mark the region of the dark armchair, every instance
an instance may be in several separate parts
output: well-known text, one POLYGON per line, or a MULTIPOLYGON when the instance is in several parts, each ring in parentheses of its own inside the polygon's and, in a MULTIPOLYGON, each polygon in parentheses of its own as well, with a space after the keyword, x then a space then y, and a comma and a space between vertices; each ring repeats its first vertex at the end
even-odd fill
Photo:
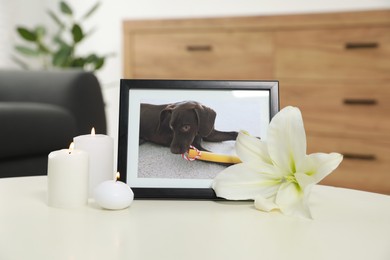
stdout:
POLYGON ((74 136, 90 133, 92 126, 99 133, 106 133, 106 120, 101 89, 98 80, 92 73, 75 70, 67 71, 0 71, 0 177, 43 175, 47 174, 47 155, 52 151, 68 147, 74 136))

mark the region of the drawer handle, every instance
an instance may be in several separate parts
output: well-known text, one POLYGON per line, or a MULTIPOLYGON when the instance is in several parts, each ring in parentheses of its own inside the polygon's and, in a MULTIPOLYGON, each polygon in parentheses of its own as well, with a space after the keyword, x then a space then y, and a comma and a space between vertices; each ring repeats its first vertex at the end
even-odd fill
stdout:
POLYGON ((346 43, 345 45, 345 49, 353 50, 356 49, 371 49, 378 48, 379 46, 379 44, 375 42, 370 42, 372 43, 346 43))
POLYGON ((189 45, 186 47, 187 51, 192 52, 209 52, 213 50, 211 49, 213 49, 211 45, 189 45))
POLYGON ((348 153, 344 153, 343 156, 345 159, 356 160, 374 161, 377 159, 375 155, 371 154, 358 154, 348 153))
POLYGON ((343 100, 343 103, 346 105, 362 105, 371 106, 379 104, 377 103, 379 102, 375 99, 353 99, 347 98, 343 100))

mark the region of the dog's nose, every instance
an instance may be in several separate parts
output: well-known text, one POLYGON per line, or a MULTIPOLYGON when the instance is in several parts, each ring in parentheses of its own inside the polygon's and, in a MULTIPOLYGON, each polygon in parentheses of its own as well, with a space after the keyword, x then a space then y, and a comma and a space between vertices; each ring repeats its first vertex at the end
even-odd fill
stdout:
POLYGON ((170 149, 171 153, 176 154, 182 154, 186 152, 188 151, 186 150, 189 150, 184 147, 170 147, 170 149))

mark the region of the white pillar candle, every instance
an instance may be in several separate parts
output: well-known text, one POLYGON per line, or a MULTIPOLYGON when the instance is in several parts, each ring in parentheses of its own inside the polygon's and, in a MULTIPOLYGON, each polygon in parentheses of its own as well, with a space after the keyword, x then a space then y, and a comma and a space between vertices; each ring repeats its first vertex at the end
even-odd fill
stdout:
POLYGON ((72 208, 86 205, 88 201, 88 155, 85 151, 75 150, 71 148, 51 152, 48 157, 48 205, 53 207, 66 208, 72 208))
POLYGON ((113 179, 113 171, 114 173, 113 164, 113 138, 106 135, 100 134, 95 134, 95 131, 93 127, 91 134, 78 136, 74 138, 75 148, 77 149, 86 151, 89 155, 89 198, 93 197, 93 192, 97 185, 98 185, 104 181, 113 179))

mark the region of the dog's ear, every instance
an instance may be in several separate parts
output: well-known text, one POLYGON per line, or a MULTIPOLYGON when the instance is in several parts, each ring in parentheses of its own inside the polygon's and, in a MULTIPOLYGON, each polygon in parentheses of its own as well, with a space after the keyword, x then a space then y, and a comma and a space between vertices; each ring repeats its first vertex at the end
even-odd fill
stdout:
POLYGON ((212 109, 206 106, 198 104, 194 109, 196 113, 198 118, 199 130, 199 134, 203 137, 205 137, 209 135, 214 128, 214 125, 216 116, 216 112, 212 109))
POLYGON ((158 128, 159 130, 161 126, 166 125, 169 127, 169 123, 171 116, 172 110, 173 110, 175 106, 173 104, 169 104, 171 105, 167 105, 163 110, 162 109, 160 113, 159 120, 158 128))

